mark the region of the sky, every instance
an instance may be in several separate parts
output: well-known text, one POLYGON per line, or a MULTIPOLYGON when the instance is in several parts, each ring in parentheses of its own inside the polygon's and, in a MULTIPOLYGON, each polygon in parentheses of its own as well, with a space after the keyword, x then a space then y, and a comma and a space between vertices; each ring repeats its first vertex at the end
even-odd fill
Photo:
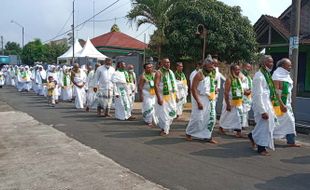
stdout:
MULTIPOLYGON (((72 22, 72 0, 1 0, 0 23, 0 35, 3 36, 5 45, 8 41, 13 41, 21 44, 22 38, 22 28, 14 23, 17 23, 23 26, 25 31, 25 44, 35 38, 39 38, 42 42, 46 42, 52 39, 60 39, 68 36, 65 34, 55 38, 58 35, 64 33, 70 29, 72 22)), ((120 31, 140 40, 144 42, 144 34, 146 34, 146 42, 149 42, 149 37, 156 28, 149 24, 142 25, 138 30, 135 23, 131 24, 124 18, 131 8, 131 0, 118 0, 119 1, 94 18, 95 22, 91 21, 87 22, 76 29, 76 37, 84 39, 91 38, 109 32, 112 25, 115 23, 119 26, 120 31)), ((262 14, 266 14, 277 17, 291 4, 291 0, 220 0, 229 6, 240 6, 242 10, 242 14, 248 17, 252 24, 256 22, 262 14)), ((79 24, 92 17, 94 12, 98 13, 106 8, 117 0, 75 0, 75 25, 79 24)))

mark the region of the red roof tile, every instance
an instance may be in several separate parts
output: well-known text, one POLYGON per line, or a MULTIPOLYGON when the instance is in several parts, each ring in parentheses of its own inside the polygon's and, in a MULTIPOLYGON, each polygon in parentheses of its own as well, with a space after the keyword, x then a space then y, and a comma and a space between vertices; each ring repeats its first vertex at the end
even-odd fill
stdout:
POLYGON ((130 36, 120 32, 110 32, 105 34, 104 34, 91 39, 91 41, 95 47, 104 46, 115 47, 122 48, 139 49, 144 50, 142 49, 147 48, 148 45, 130 36))

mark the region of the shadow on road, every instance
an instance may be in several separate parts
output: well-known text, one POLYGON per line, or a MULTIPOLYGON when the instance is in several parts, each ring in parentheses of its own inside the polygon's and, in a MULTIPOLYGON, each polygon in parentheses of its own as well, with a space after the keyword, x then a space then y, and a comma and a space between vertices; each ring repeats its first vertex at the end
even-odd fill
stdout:
POLYGON ((248 157, 257 156, 257 153, 254 151, 250 151, 249 144, 250 143, 242 142, 232 142, 234 143, 220 144, 214 147, 220 147, 222 148, 212 149, 208 149, 196 152, 189 153, 192 155, 201 156, 213 157, 224 158, 229 158, 227 159, 233 158, 237 158, 248 157))
POLYGON ((309 190, 310 184, 310 173, 298 173, 300 174, 295 174, 284 177, 277 177, 271 180, 265 182, 267 183, 256 184, 254 185, 257 189, 264 190, 280 189, 283 190, 309 190))
MULTIPOLYGON (((300 157, 295 157, 291 159, 282 159, 281 161, 285 163, 300 164, 306 164, 304 165, 310 164, 310 156, 302 156, 300 157)), ((310 185, 309 188, 310 190, 310 185)))

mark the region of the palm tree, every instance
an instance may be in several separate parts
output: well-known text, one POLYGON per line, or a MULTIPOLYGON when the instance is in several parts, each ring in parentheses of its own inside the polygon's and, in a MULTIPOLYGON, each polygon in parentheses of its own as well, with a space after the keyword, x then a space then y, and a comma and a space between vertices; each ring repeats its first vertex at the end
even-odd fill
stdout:
POLYGON ((164 31, 169 21, 169 11, 171 11, 176 1, 177 0, 131 0, 132 5, 132 9, 129 12, 126 17, 128 18, 131 23, 136 22, 138 28, 143 24, 150 24, 154 25, 157 29, 154 33, 154 37, 155 41, 153 42, 157 45, 158 51, 158 56, 160 59, 161 53, 161 48, 163 44, 165 44, 166 39, 164 31))

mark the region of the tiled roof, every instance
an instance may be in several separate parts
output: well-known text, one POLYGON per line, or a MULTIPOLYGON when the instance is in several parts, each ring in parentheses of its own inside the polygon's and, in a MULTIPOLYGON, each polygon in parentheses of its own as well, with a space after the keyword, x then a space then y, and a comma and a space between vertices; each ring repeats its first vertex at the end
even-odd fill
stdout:
POLYGON ((287 38, 289 38, 290 34, 289 28, 287 28, 281 20, 277 18, 267 15, 263 15, 267 22, 277 31, 287 38))
POLYGON ((95 47, 101 47, 103 46, 108 47, 127 48, 131 49, 135 49, 144 50, 142 49, 147 48, 148 45, 130 36, 120 32, 110 32, 105 34, 104 34, 91 39, 91 41, 95 47))

